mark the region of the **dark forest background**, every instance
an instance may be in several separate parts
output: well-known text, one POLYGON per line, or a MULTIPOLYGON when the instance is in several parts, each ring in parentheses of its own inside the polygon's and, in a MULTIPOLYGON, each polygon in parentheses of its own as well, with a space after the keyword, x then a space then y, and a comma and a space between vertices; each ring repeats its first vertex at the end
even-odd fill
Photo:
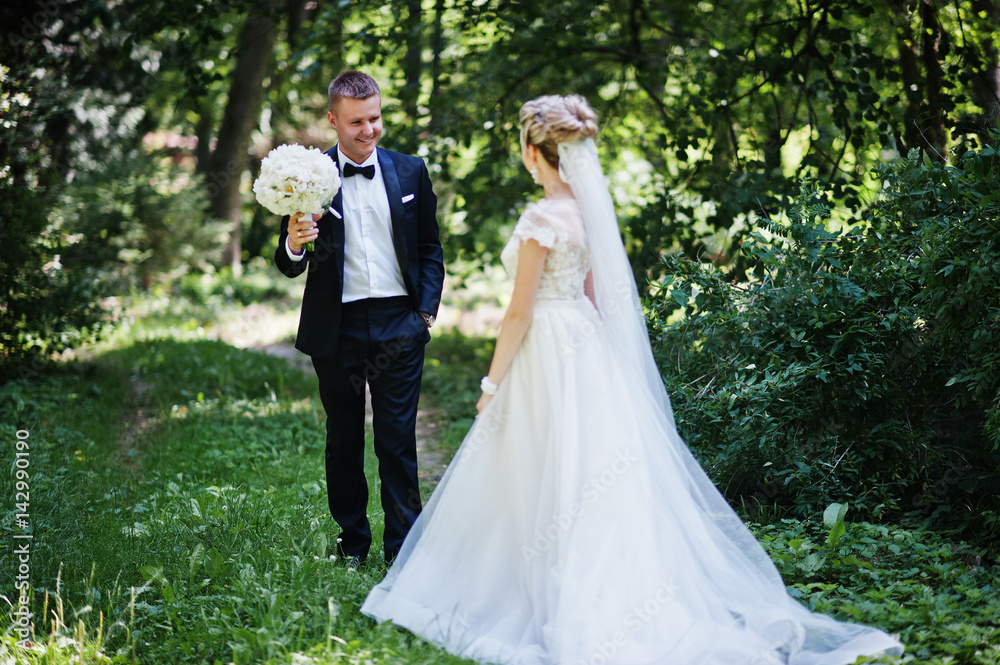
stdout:
POLYGON ((848 0, 580 1, 444 0, 336 1, 52 0, 4 4, 0 16, 0 374, 7 381, 32 375, 45 357, 92 340, 114 315, 114 295, 180 290, 187 276, 211 274, 233 279, 267 268, 277 237, 277 220, 255 203, 249 187, 267 150, 286 141, 327 148, 335 139, 325 118, 327 84, 343 68, 363 68, 384 86, 385 147, 424 156, 432 169, 450 272, 472 279, 495 258, 532 186, 518 159, 516 118, 520 103, 542 93, 586 95, 601 118, 600 148, 635 273, 647 300, 651 333, 684 435, 732 499, 812 515, 830 500, 850 501, 871 518, 912 514, 980 534, 1000 532, 1000 267, 997 148, 1000 107, 1000 4, 993 0, 848 0))

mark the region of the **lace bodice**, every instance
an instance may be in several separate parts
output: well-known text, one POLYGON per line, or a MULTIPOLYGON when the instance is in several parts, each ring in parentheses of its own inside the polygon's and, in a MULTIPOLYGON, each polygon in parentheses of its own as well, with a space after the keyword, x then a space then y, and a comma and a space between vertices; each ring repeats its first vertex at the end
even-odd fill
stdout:
POLYGON ((579 209, 574 199, 543 199, 540 203, 530 203, 516 224, 511 238, 501 253, 501 261, 508 274, 513 278, 516 274, 519 251, 522 241, 533 239, 550 250, 547 255, 537 295, 537 299, 576 299, 584 296, 584 283, 590 267, 590 254, 579 209))

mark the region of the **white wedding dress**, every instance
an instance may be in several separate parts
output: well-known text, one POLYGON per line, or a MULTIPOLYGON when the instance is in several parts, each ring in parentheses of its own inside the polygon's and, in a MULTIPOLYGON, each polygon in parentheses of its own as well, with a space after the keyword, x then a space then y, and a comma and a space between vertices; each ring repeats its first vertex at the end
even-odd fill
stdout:
POLYGON ((515 274, 520 243, 530 238, 549 248, 530 329, 496 395, 477 420, 404 543, 386 578, 372 590, 360 611, 380 621, 391 621, 454 653, 480 662, 516 665, 772 665, 843 665, 860 655, 902 650, 898 642, 879 630, 811 613, 788 594, 772 562, 703 472, 675 430, 669 410, 618 365, 605 319, 615 313, 598 311, 584 295, 584 282, 590 267, 590 246, 577 202, 569 198, 528 205, 501 257, 506 270, 515 274))

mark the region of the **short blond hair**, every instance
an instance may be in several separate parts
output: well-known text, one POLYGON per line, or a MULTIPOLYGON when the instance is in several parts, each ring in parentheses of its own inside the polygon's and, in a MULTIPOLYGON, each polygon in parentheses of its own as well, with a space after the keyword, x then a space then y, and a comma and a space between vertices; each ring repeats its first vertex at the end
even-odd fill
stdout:
POLYGON ((335 113, 340 100, 344 97, 348 97, 356 99, 366 99, 375 95, 381 96, 379 87, 376 81, 369 75, 356 70, 349 70, 342 73, 332 80, 328 88, 329 110, 335 113))
POLYGON ((528 101, 521 107, 519 118, 521 127, 520 138, 522 147, 533 145, 537 147, 547 162, 554 168, 558 168, 559 162, 558 147, 559 143, 596 137, 598 129, 596 114, 585 99, 579 95, 546 95, 528 101))

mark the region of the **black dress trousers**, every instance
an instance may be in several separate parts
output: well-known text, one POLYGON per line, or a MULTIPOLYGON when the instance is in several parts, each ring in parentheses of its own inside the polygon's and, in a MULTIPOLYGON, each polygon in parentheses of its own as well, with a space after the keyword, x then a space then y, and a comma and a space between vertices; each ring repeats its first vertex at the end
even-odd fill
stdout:
POLYGON ((408 296, 371 298, 343 304, 336 355, 332 359, 312 358, 319 382, 319 391, 328 418, 325 460, 330 512, 342 530, 337 550, 344 555, 365 558, 371 546, 372 534, 366 511, 369 494, 364 472, 365 386, 369 386, 372 398, 374 447, 379 463, 378 469, 381 485, 381 501, 385 516, 383 546, 386 559, 392 561, 421 509, 417 472, 415 425, 425 346, 430 336, 422 317, 415 311, 408 296))

